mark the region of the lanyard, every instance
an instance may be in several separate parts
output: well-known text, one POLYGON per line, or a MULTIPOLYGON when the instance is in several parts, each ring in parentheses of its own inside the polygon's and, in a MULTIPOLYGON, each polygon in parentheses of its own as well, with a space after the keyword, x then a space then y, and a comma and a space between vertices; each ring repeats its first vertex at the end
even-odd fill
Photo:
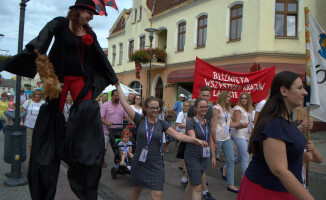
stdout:
POLYGON ((222 111, 224 112, 226 124, 228 123, 228 114, 226 110, 226 112, 222 111))
POLYGON ((250 113, 248 111, 247 113, 249 124, 250 124, 252 120, 251 117, 250 113))
POLYGON ((147 143, 146 148, 150 147, 149 146, 149 144, 151 140, 153 134, 154 128, 154 124, 151 130, 150 134, 148 133, 147 118, 145 115, 145 123, 146 135, 147 143))
POLYGON ((183 113, 184 115, 182 122, 184 124, 185 124, 185 120, 187 116, 187 113, 183 113))
POLYGON ((208 139, 207 136, 208 138, 208 128, 207 123, 205 124, 206 130, 206 131, 205 133, 197 117, 196 115, 196 119, 199 126, 204 136, 206 143, 208 139))
POLYGON ((248 128, 250 134, 251 132, 251 123, 252 121, 251 116, 249 112, 247 112, 248 120, 249 121, 248 128))

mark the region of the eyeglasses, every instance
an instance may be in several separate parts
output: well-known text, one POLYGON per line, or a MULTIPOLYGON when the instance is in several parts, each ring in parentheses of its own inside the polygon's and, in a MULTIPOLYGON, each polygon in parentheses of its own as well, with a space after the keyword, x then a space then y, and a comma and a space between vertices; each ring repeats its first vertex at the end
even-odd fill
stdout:
POLYGON ((247 97, 243 97, 245 98, 239 98, 242 99, 247 99, 247 97))
POLYGON ((208 106, 200 106, 197 108, 204 109, 208 109, 208 106))
POLYGON ((141 100, 141 98, 135 98, 135 100, 141 100))
POLYGON ((147 107, 152 111, 156 110, 159 111, 160 111, 160 107, 147 107))

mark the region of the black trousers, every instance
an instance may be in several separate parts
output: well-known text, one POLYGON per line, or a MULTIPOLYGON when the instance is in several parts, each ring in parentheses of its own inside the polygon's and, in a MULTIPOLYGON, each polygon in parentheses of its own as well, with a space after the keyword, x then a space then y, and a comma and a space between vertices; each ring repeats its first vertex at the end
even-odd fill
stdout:
POLYGON ((89 166, 82 164, 69 164, 68 174, 68 178, 70 186, 72 190, 80 200, 93 200, 97 199, 97 192, 99 180, 101 176, 102 168, 102 164, 98 164, 89 166))

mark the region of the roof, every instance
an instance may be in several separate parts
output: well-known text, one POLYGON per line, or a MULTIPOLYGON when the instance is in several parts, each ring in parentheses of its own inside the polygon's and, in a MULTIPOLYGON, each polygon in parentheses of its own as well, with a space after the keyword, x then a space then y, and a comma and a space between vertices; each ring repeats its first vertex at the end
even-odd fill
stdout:
POLYGON ((128 10, 119 18, 117 23, 116 24, 116 25, 112 31, 111 35, 112 34, 116 33, 124 29, 125 27, 125 23, 128 18, 129 17, 132 10, 133 9, 130 9, 128 10))
MULTIPOLYGON (((147 0, 147 7, 153 12, 152 16, 155 16, 168 10, 179 5, 184 3, 185 2, 186 2, 190 0, 147 0), (155 1, 155 6, 154 4, 155 1), (153 8, 154 5, 154 10, 153 8)), ((191 2, 194 0, 189 1, 191 2)))

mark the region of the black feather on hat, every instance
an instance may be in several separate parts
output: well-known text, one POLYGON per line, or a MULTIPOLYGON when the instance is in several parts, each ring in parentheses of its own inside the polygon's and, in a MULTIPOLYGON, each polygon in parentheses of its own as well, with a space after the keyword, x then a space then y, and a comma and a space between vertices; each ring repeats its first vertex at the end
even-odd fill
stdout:
POLYGON ((95 15, 99 15, 100 14, 96 11, 95 2, 94 4, 93 0, 76 0, 75 5, 69 7, 69 9, 74 8, 82 8, 92 11, 95 15))

